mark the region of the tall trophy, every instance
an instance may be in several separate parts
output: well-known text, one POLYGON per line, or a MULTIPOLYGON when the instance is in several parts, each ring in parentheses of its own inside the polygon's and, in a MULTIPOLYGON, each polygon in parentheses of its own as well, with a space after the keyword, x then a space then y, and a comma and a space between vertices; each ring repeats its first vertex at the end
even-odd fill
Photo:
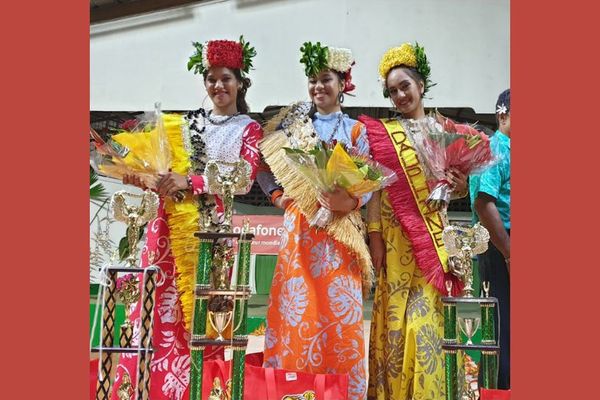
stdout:
POLYGON ((152 265, 144 269, 137 267, 138 255, 137 246, 139 231, 144 224, 156 217, 159 200, 155 193, 147 191, 140 195, 119 191, 112 196, 110 203, 115 219, 126 223, 128 227, 129 256, 126 260, 126 266, 111 266, 105 269, 105 281, 101 286, 101 304, 95 307, 102 307, 101 346, 91 348, 91 352, 98 353, 100 361, 96 393, 96 400, 109 400, 111 393, 112 353, 139 355, 137 382, 132 384, 130 377, 126 374, 117 390, 118 398, 129 398, 133 393, 136 400, 148 399, 150 379, 150 364, 152 349, 152 320, 155 300, 156 276, 159 268, 152 265), (139 339, 138 345, 133 345, 133 328, 128 318, 130 306, 138 300, 141 304, 139 339), (120 328, 120 336, 119 345, 115 346, 115 324, 117 297, 126 307, 127 320, 120 328), (139 205, 129 204, 127 198, 139 198, 139 205), (126 275, 119 278, 120 273, 126 275))
POLYGON ((134 267, 137 263, 137 251, 136 249, 139 236, 139 231, 142 226, 157 216, 157 212, 159 201, 158 195, 150 191, 145 191, 143 195, 137 195, 123 191, 118 191, 111 197, 111 207, 113 211, 115 219, 119 221, 124 222, 128 225, 127 234, 129 249, 129 255, 126 260, 130 267, 134 267), (141 198, 140 205, 131 205, 126 202, 126 197, 141 198))
POLYGON ((190 377, 190 399, 200 399, 202 395, 203 357, 205 346, 220 346, 229 347, 233 349, 232 379, 221 384, 220 380, 214 379, 210 398, 217 398, 217 393, 221 393, 224 399, 242 399, 244 389, 244 367, 245 355, 248 339, 246 334, 247 300, 250 296, 249 275, 252 236, 249 232, 249 226, 246 222, 239 235, 232 232, 233 199, 235 194, 250 184, 251 167, 244 159, 236 163, 230 164, 212 161, 207 162, 205 169, 209 194, 219 196, 223 203, 224 209, 222 220, 215 221, 215 210, 208 208, 201 209, 199 226, 200 230, 194 235, 200 239, 199 261, 196 273, 195 300, 190 347, 192 361, 190 377), (234 249, 231 242, 237 238, 238 250, 237 254, 238 266, 235 284, 232 284, 230 277, 234 262, 234 249))
POLYGON ((489 283, 483 282, 485 297, 473 297, 473 257, 486 251, 488 247, 489 232, 478 223, 471 227, 466 226, 450 225, 445 228, 442 235, 442 239, 449 257, 448 262, 450 271, 461 279, 464 284, 462 295, 458 297, 452 297, 452 281, 446 281, 447 297, 441 298, 444 305, 444 338, 442 347, 445 354, 446 400, 468 400, 475 399, 476 394, 471 390, 468 385, 458 381, 458 370, 457 355, 459 351, 476 350, 481 352, 481 362, 480 367, 483 371, 483 388, 497 388, 497 358, 499 351, 499 347, 495 339, 495 319, 494 310, 497 310, 497 299, 489 296, 489 283), (481 317, 457 317, 457 304, 479 304, 481 317), (473 338, 481 326, 482 336, 481 343, 474 343, 473 338), (457 335, 459 331, 466 337, 466 341, 462 342, 457 335))

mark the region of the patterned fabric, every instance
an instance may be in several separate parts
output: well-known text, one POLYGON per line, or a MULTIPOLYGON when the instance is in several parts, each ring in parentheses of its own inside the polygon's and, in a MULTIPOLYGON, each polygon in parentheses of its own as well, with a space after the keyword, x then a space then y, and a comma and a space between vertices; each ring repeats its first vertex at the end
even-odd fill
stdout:
POLYGON ((363 309, 360 266, 345 248, 333 240, 322 230, 311 229, 303 215, 292 205, 286 211, 284 218, 284 228, 278 260, 274 273, 267 315, 267 327, 265 341, 265 367, 269 367, 313 373, 349 373, 349 399, 364 399, 366 388, 365 353, 363 321, 363 309))
MULTIPOLYGON (((366 391, 366 376, 361 268, 357 261, 344 246, 332 239, 325 231, 311 228, 299 210, 293 205, 286 210, 284 217, 284 227, 277 264, 274 273, 267 314, 267 328, 265 342, 265 366, 312 373, 349 373, 349 400, 364 399, 366 391)), ((345 116, 341 124, 337 124, 339 113, 324 115, 316 113, 314 125, 322 140, 336 140, 355 147, 362 153, 368 153, 368 144, 364 125, 345 116)))
POLYGON ((430 259, 435 263, 445 262, 445 249, 433 246, 432 230, 420 230, 425 233, 416 237, 415 231, 420 225, 414 221, 423 221, 419 207, 428 195, 428 189, 416 192, 411 185, 417 177, 424 178, 422 165, 415 156, 412 142, 420 137, 411 134, 405 135, 398 131, 396 138, 402 138, 400 152, 395 147, 380 122, 371 123, 367 117, 359 119, 366 123, 372 146, 372 154, 376 160, 385 164, 389 162, 388 156, 400 161, 396 173, 406 176, 403 164, 411 165, 410 179, 401 179, 381 192, 380 206, 382 234, 386 247, 386 267, 381 269, 377 281, 374 299, 369 348, 369 372, 368 399, 431 400, 444 400, 444 359, 442 350, 443 332, 443 309, 439 291, 423 274, 423 264, 430 259), (433 258, 418 256, 423 249, 429 249, 433 258), (401 205, 393 199, 402 199, 401 205))
POLYGON ((387 399, 440 400, 445 399, 444 390, 444 377, 442 345, 443 331, 443 310, 439 294, 433 286, 427 283, 414 259, 410 242, 395 218, 386 191, 382 191, 381 210, 383 234, 387 250, 387 268, 379 273, 374 299, 369 348, 369 386, 368 399, 382 400, 387 399))
MULTIPOLYGON (((180 294, 177 289, 175 277, 176 272, 170 246, 169 233, 164 206, 161 200, 158 218, 148 223, 147 240, 142 252, 142 267, 148 266, 148 254, 153 253, 155 264, 162 270, 162 278, 157 286, 155 312, 153 330, 153 358, 151 362, 151 378, 149 398, 153 400, 180 400, 189 398, 188 388, 190 376, 190 358, 188 345, 189 333, 185 328, 180 301, 180 294)), ((247 117, 245 125, 236 125, 239 132, 236 136, 242 139, 235 162, 242 157, 252 165, 252 179, 255 179, 259 158, 256 144, 262 135, 262 130, 258 124, 247 117)), ((130 375, 132 382, 136 382, 137 356, 123 354, 120 358, 111 399, 117 400, 117 389, 125 371, 130 375)), ((139 304, 135 304, 130 317, 134 325, 134 346, 139 342, 140 313, 139 304)), ((223 214, 222 203, 215 195, 217 214, 223 214)), ((209 357, 216 349, 206 348, 205 357, 209 357)), ((209 136, 208 143, 213 139, 209 136)))

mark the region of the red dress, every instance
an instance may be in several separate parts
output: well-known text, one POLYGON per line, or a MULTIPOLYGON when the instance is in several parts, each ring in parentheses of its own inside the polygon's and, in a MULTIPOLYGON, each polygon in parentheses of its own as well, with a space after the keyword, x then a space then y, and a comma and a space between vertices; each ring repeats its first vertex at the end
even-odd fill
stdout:
MULTIPOLYGON (((169 216, 162 198, 157 217, 147 225, 147 240, 142 252, 142 267, 148 267, 148 255, 153 253, 154 263, 163 272, 157 286, 153 330, 153 354, 150 366, 151 374, 149 400, 174 400, 189 399, 188 387, 190 379, 190 354, 188 346, 189 335, 184 319, 176 277, 177 271, 171 247, 170 231, 168 223, 169 216)), ((255 179, 259 158, 257 142, 262 136, 262 130, 259 124, 243 114, 220 124, 213 124, 204 118, 205 128, 201 133, 204 137, 206 158, 224 161, 237 160, 241 157, 250 163, 252 169, 251 180, 255 179)), ((119 359, 115 381, 112 387, 112 399, 117 400, 117 391, 124 373, 129 374, 132 384, 137 383, 137 354, 122 354, 119 359)), ((140 314, 140 304, 132 304, 131 320, 134 326, 134 343, 139 343, 140 314)), ((205 180, 200 174, 192 177, 193 183, 193 191, 195 195, 205 195, 205 180)), ((222 202, 214 196, 217 214, 222 215, 222 202)), ((189 139, 184 136, 196 134, 185 126, 182 130, 185 142, 189 139)), ((190 114, 188 118, 191 125, 201 117, 190 114)), ((209 357, 211 352, 208 348, 204 357, 209 357)), ((245 191, 250 191, 251 183, 245 191)), ((212 120, 217 120, 217 115, 212 120)))

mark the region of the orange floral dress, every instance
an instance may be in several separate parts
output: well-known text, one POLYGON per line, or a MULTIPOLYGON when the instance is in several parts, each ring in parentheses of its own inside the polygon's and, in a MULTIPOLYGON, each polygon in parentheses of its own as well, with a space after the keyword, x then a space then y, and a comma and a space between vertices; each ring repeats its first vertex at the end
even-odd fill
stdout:
MULTIPOLYGON (((361 265, 346 247, 332 238, 325 230, 310 227, 305 217, 293 203, 284 214, 284 227, 277 264, 274 273, 267 314, 267 327, 265 341, 265 367, 313 373, 349 374, 348 399, 363 400, 366 394, 366 372, 361 265)), ((366 132, 362 123, 346 118, 346 135, 341 130, 332 138, 355 146, 361 151, 367 151, 366 132)), ((314 122, 317 132, 330 132, 330 116, 318 116, 314 122)))
POLYGON ((305 218, 296 207, 292 206, 285 212, 282 246, 274 273, 267 317, 268 324, 265 341, 265 366, 314 373, 350 373, 349 399, 363 399, 366 388, 365 354, 363 319, 362 284, 360 267, 345 247, 335 241, 324 231, 310 228, 305 218))

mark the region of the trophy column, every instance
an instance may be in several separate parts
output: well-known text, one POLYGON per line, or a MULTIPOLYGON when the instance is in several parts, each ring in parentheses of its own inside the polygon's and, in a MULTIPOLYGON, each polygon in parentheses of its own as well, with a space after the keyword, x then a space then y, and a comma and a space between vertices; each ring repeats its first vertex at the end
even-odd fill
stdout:
POLYGON ((200 209, 200 232, 194 233, 201 243, 195 291, 195 307, 192 324, 193 330, 190 345, 192 359, 190 400, 200 400, 202 395, 203 364, 203 349, 207 346, 218 346, 229 347, 233 350, 232 377, 230 381, 224 382, 224 389, 217 378, 213 383, 212 392, 223 392, 227 399, 242 400, 244 390, 244 374, 245 356, 248 340, 246 333, 247 301, 250 296, 250 291, 248 283, 252 234, 248 233, 248 223, 243 228, 240 234, 232 232, 233 194, 249 185, 251 169, 247 161, 241 160, 231 166, 229 173, 223 174, 215 161, 210 161, 206 164, 205 173, 210 193, 219 194, 223 203, 223 220, 214 221, 214 210, 200 209), (233 288, 229 277, 233 261, 233 250, 231 243, 236 238, 238 242, 238 270, 236 284, 233 288), (216 337, 207 335, 207 322, 216 333, 216 337), (230 332, 229 338, 224 337, 230 332))
MULTIPOLYGON (((235 309, 234 321, 238 321, 235 329, 233 332, 235 341, 246 343, 244 346, 235 346, 233 349, 233 374, 232 399, 242 399, 243 395, 244 379, 245 353, 247 342, 247 296, 236 299, 234 310, 235 309)), ((251 251, 251 240, 243 233, 239 240, 238 266, 237 283, 237 292, 250 294, 249 279, 249 274, 251 251)))
POLYGON ((137 387, 133 389, 129 375, 125 374, 121 384, 117 389, 119 398, 129 398, 135 394, 134 400, 144 400, 148 398, 150 377, 149 369, 152 350, 152 325, 155 301, 156 275, 159 267, 151 266, 144 269, 135 267, 138 261, 136 248, 139 228, 144 224, 152 219, 156 218, 159 200, 157 195, 148 191, 141 195, 135 195, 122 191, 115 193, 111 199, 111 205, 115 218, 128 224, 130 255, 126 261, 128 266, 122 267, 111 266, 105 269, 106 282, 102 287, 102 303, 95 307, 101 307, 103 312, 101 345, 90 349, 91 352, 100 354, 100 374, 96 388, 96 400, 108 400, 111 396, 111 386, 110 377, 112 370, 112 354, 117 353, 137 354, 139 358, 139 367, 137 373, 137 387), (131 304, 141 300, 141 312, 140 341, 138 345, 134 347, 131 342, 131 335, 132 329, 128 320, 123 326, 119 327, 121 335, 119 346, 114 346, 116 330, 115 319, 116 300, 117 294, 125 306, 127 314, 131 304), (126 203, 125 197, 136 197, 141 199, 139 206, 133 206, 126 203), (142 275, 141 291, 137 276, 142 275), (119 273, 125 273, 124 277, 118 278, 119 273))
MULTIPOLYGON (((197 342, 204 338, 206 333, 207 311, 207 296, 200 295, 195 298, 194 305, 194 312, 192 322, 192 334, 190 350, 191 354, 190 393, 190 399, 201 399, 202 389, 203 363, 203 357, 205 346, 197 342)), ((210 289, 210 271, 212 264, 213 240, 209 238, 201 238, 200 243, 198 267, 196 273, 196 290, 203 292, 210 289)))
MULTIPOLYGON (((457 350, 443 348, 445 363, 446 400, 458 400, 457 374, 457 350)), ((457 337, 456 310, 456 304, 450 303, 444 301, 444 337, 443 344, 457 344, 457 337)), ((452 285, 452 281, 446 281, 446 288, 448 292, 448 296, 451 296, 452 285)))
MULTIPOLYGON (((144 349, 150 349, 152 345, 151 341, 153 332, 153 316, 155 301, 156 279, 157 267, 149 267, 144 270, 143 289, 141 296, 141 313, 140 318, 141 322, 140 331, 140 342, 138 347, 144 349)), ((150 371, 151 353, 139 351, 138 384, 138 392, 137 399, 147 399, 150 387, 150 371)))
MULTIPOLYGON (((116 290, 117 271, 110 270, 107 272, 108 278, 108 285, 103 288, 102 304, 103 310, 102 331, 101 349, 112 349, 114 338, 114 332, 115 314, 116 300, 115 296, 116 290)), ((101 374, 97 383, 96 390, 96 400, 108 399, 110 394, 110 385, 111 387, 110 377, 112 369, 112 354, 108 351, 102 351, 100 359, 100 368, 101 374)))
POLYGON ((494 311, 497 307, 497 299, 489 296, 489 285, 484 284, 485 297, 473 297, 473 291, 472 256, 485 252, 489 238, 489 234, 485 228, 478 224, 473 227, 467 227, 450 225, 445 228, 442 237, 449 256, 449 265, 451 272, 461 278, 465 284, 461 297, 452 297, 451 293, 452 285, 450 281, 446 282, 448 296, 441 299, 444 306, 444 341, 442 346, 445 356, 446 400, 468 400, 475 399, 476 395, 466 382, 458 382, 458 372, 457 355, 459 351, 475 350, 481 352, 481 362, 480 367, 483 371, 483 388, 496 388, 497 372, 497 355, 500 349, 495 340, 495 326, 494 311), (480 317, 457 317, 457 304, 477 304, 480 308, 480 317), (483 337, 481 343, 473 343, 472 339, 479 328, 480 323, 483 337), (457 326, 467 339, 463 344, 458 340, 457 326))
MULTIPOLYGON (((492 345, 496 346, 495 333, 495 312, 497 302, 493 302, 489 303, 481 303, 482 335, 482 344, 492 345)), ((498 351, 482 351, 481 356, 481 366, 483 374, 483 387, 492 389, 497 388, 497 371, 498 351)), ((489 298, 489 282, 484 282, 484 290, 486 298, 489 298)))

